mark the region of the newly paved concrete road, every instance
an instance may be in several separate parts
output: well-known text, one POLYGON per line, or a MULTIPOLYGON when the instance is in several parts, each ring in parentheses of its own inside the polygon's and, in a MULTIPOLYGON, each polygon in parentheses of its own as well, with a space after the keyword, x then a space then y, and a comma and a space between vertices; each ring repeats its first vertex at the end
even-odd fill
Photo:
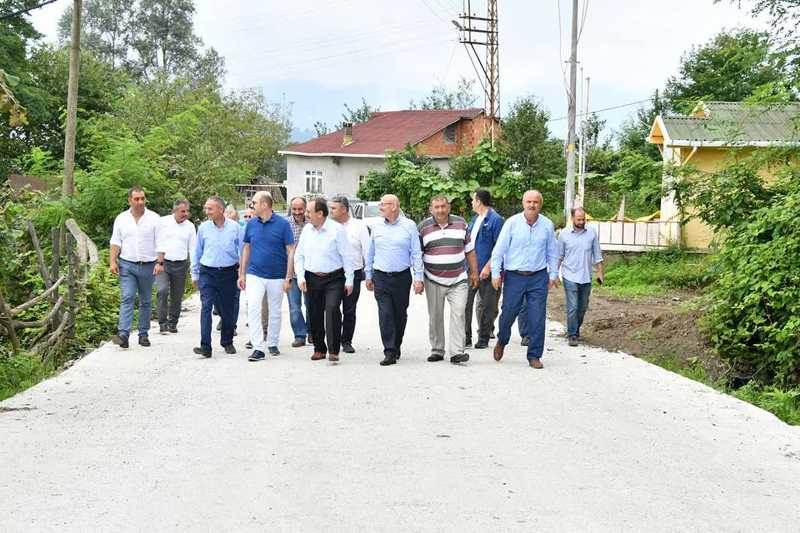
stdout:
POLYGON ((0 405, 0 531, 648 531, 800 531, 800 432, 761 410, 629 356, 588 348, 569 348, 552 324, 543 372, 528 368, 516 336, 502 363, 494 363, 489 350, 473 351, 469 364, 427 363, 427 315, 423 297, 414 297, 403 359, 396 367, 378 367, 381 354, 374 298, 365 291, 361 302, 355 355, 343 355, 340 365, 309 361, 310 349, 289 349, 290 332, 284 319, 282 355, 261 363, 247 363, 242 334, 236 339, 240 354, 203 360, 190 353, 198 338, 197 302, 192 300, 178 336, 152 336, 152 348, 103 346, 67 371, 0 405))

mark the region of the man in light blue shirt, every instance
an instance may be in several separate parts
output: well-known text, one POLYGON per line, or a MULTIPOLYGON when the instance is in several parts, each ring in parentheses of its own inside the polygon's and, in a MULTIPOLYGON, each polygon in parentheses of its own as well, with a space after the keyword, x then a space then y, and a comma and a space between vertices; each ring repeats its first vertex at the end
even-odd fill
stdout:
POLYGON ((501 270, 505 270, 503 292, 502 309, 499 321, 499 329, 493 357, 497 361, 502 359, 505 345, 509 342, 511 328, 519 313, 524 300, 527 304, 527 332, 529 338, 527 356, 530 367, 537 369, 544 368, 541 362, 544 346, 547 292, 554 287, 558 278, 556 241, 553 223, 541 213, 542 197, 540 191, 530 190, 523 195, 523 212, 509 218, 502 228, 491 256, 492 284, 498 291, 501 286, 501 270))
POLYGON ((603 258, 596 232, 591 228, 586 228, 586 213, 582 207, 572 209, 573 228, 566 228, 561 231, 558 241, 558 254, 562 280, 564 285, 567 315, 567 333, 570 346, 577 346, 580 335, 580 329, 587 309, 592 286, 592 265, 596 265, 598 282, 603 283, 603 258))
POLYGON ((407 321, 407 311, 413 270, 413 281, 415 294, 423 294, 423 267, 421 246, 416 224, 401 213, 399 199, 394 195, 386 195, 381 198, 380 210, 384 218, 383 223, 378 223, 372 228, 371 243, 365 267, 365 283, 368 290, 375 292, 379 313, 379 324, 384 351, 384 359, 380 364, 386 366, 395 364, 401 355, 401 347, 407 321))
POLYGON ((238 223, 225 217, 225 201, 218 197, 211 197, 205 202, 204 211, 209 219, 201 224, 197 233, 197 243, 191 269, 193 285, 200 290, 201 300, 201 345, 193 351, 205 357, 211 357, 212 308, 216 303, 221 317, 221 344, 228 355, 237 353, 233 345, 233 335, 237 317, 234 316, 235 300, 238 294, 237 282, 242 233, 238 223))

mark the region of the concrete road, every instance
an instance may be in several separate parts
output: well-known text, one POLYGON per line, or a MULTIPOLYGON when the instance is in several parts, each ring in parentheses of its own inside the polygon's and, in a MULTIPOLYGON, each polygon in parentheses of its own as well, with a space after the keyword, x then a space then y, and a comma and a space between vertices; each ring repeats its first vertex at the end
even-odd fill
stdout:
POLYGON ((260 363, 247 363, 243 336, 236 337, 240 354, 201 359, 191 353, 199 335, 197 300, 190 300, 178 335, 152 337, 152 348, 103 346, 62 374, 0 404, 0 531, 481 531, 693 531, 800 531, 800 432, 766 412, 627 355, 590 348, 569 348, 558 335, 560 325, 550 324, 544 371, 529 369, 516 336, 501 363, 493 362, 490 350, 473 351, 469 364, 428 363, 427 318, 424 297, 414 297, 403 359, 394 367, 380 367, 381 351, 374 298, 365 291, 359 309, 355 355, 343 355, 340 365, 309 361, 310 348, 291 349, 287 311, 284 315, 282 355, 260 363))

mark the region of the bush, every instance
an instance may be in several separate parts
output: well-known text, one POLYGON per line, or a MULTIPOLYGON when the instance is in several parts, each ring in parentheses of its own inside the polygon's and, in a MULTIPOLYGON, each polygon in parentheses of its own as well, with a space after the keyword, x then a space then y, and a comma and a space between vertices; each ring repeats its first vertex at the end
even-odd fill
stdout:
POLYGON ((713 259, 707 255, 689 254, 675 247, 665 250, 651 251, 629 260, 623 261, 613 264, 607 269, 604 286, 616 293, 631 295, 658 294, 667 289, 699 289, 709 284, 713 275, 713 259))

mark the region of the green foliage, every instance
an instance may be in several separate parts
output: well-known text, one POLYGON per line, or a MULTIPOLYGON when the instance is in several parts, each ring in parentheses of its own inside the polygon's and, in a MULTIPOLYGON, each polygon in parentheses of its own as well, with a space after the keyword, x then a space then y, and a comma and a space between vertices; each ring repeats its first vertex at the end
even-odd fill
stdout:
POLYGON ((380 111, 380 108, 370 106, 364 97, 362 97, 360 106, 356 108, 351 108, 346 102, 344 105, 346 112, 342 114, 343 123, 348 122, 353 124, 367 122, 373 113, 380 111))
POLYGON ((757 406, 774 414, 780 419, 785 422, 792 425, 800 425, 800 388, 794 388, 785 390, 772 386, 763 386, 754 382, 750 382, 744 386, 731 392, 737 398, 757 406))
POLYGON ((419 102, 412 100, 409 104, 409 109, 467 109, 475 106, 477 99, 474 90, 475 80, 469 80, 464 77, 461 77, 455 90, 450 90, 444 84, 437 85, 432 88, 431 93, 419 102))
POLYGON ((612 189, 626 195, 626 201, 629 200, 632 205, 646 206, 645 211, 649 214, 659 209, 660 201, 662 194, 662 179, 664 172, 663 164, 659 161, 655 161, 640 152, 630 151, 620 152, 618 167, 608 178, 608 182, 612 189))
POLYGON ((48 377, 53 372, 52 365, 46 365, 36 358, 23 354, 12 355, 0 346, 0 401, 28 388, 48 377))
POLYGON ((785 55, 776 53, 769 33, 745 29, 723 31, 706 44, 692 50, 682 58, 679 74, 670 78, 666 85, 665 96, 671 109, 681 113, 688 113, 699 100, 742 101, 765 87, 784 94, 790 93, 787 85, 788 73, 785 55))
POLYGON ((606 270, 603 288, 612 293, 622 296, 662 295, 668 289, 699 289, 708 285, 713 279, 712 259, 705 255, 687 253, 677 248, 672 248, 665 250, 650 251, 638 256, 611 264, 606 270))

